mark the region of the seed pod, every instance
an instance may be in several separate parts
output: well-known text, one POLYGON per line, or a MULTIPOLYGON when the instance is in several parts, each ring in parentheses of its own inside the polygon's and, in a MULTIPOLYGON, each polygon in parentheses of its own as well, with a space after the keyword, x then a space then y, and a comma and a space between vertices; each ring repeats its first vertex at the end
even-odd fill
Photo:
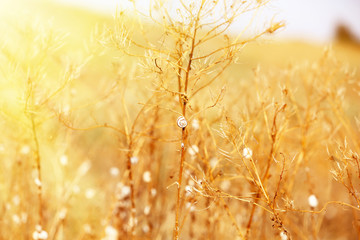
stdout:
POLYGON ((177 123, 178 127, 183 128, 185 128, 187 125, 188 124, 186 120, 183 116, 181 116, 177 119, 177 123))

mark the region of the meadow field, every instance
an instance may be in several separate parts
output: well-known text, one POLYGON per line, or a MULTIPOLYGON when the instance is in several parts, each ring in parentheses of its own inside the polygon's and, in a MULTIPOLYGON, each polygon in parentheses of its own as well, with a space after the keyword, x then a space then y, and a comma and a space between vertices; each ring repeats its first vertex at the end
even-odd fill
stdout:
POLYGON ((263 7, 267 1, 212 1, 208 0, 178 1, 177 9, 171 9, 166 1, 156 1, 147 16, 134 10, 114 10, 114 17, 40 0, 29 1, 17 0, 0 4, 0 170, 0 239, 9 240, 45 239, 64 240, 100 239, 105 240, 136 239, 248 239, 320 239, 360 239, 360 43, 339 41, 324 45, 276 39, 276 33, 287 26, 281 21, 272 21, 261 29, 247 25, 248 34, 238 36, 227 31, 239 16, 263 7))

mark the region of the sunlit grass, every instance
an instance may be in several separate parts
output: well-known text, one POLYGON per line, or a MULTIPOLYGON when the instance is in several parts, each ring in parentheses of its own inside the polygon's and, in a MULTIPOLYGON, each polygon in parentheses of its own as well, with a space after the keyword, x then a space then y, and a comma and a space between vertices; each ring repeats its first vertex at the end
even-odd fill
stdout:
MULTIPOLYGON (((230 38, 216 32, 214 40, 195 49, 193 56, 189 56, 191 41, 186 35, 194 32, 191 23, 175 29, 169 22, 158 25, 147 23, 141 25, 134 16, 118 13, 115 18, 44 2, 1 2, 2 16, 0 42, 0 155, 1 159, 0 180, 0 239, 177 239, 341 239, 359 238, 360 171, 359 108, 360 97, 359 48, 339 42, 327 47, 295 42, 278 42, 269 37, 264 41, 259 37, 238 48, 229 48, 230 38), (198 56, 206 56, 219 48, 219 52, 200 61, 198 56)), ((208 36, 205 28, 199 32, 200 39, 208 36)), ((269 27, 263 34, 269 34, 269 27)))

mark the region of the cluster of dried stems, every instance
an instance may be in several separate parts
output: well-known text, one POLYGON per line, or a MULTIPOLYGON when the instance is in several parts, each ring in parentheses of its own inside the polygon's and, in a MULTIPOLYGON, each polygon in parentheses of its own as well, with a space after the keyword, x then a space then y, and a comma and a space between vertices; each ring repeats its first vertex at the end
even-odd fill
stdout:
POLYGON ((360 124, 356 117, 359 112, 354 101, 360 98, 359 74, 337 60, 329 48, 317 62, 293 64, 284 69, 263 70, 255 68, 252 76, 240 81, 229 69, 239 65, 238 60, 244 46, 282 27, 282 23, 274 23, 250 37, 225 35, 240 15, 260 10, 267 2, 259 1, 213 1, 152 1, 148 14, 138 10, 133 0, 136 16, 129 19, 124 12, 117 13, 114 26, 95 36, 100 45, 87 47, 79 61, 66 59, 65 39, 63 35, 35 25, 31 28, 17 28, 10 36, 26 40, 21 49, 1 39, 0 57, 1 69, 0 75, 3 88, 18 94, 16 100, 6 95, 1 99, 2 135, 0 148, 3 168, 1 175, 0 239, 170 239, 229 239, 235 236, 239 239, 317 239, 355 238, 360 236, 359 208, 360 202, 360 124), (118 59, 112 65, 114 72, 92 77, 94 65, 109 69, 103 55, 112 61, 115 48, 118 59), (187 125, 177 126, 175 120, 181 116, 187 125), (89 87, 90 81, 97 81, 95 86, 89 87))

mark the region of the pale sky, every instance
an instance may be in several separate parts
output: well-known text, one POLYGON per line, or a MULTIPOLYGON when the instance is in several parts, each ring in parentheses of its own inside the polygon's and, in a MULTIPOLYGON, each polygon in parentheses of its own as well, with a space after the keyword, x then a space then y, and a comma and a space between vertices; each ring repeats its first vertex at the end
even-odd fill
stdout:
MULTIPOLYGON (((265 10, 258 14, 259 23, 268 21, 275 15, 277 20, 284 20, 286 23, 286 28, 276 35, 280 38, 305 40, 306 41, 327 42, 331 40, 334 35, 336 25, 340 23, 346 24, 360 40, 360 0, 272 0, 265 10)), ((111 14, 113 13, 118 5, 126 6, 130 2, 127 0, 55 0, 61 2, 111 14)), ((136 2, 145 2, 140 5, 146 6, 149 0, 136 0, 136 2)), ((241 29, 240 25, 238 28, 241 29)))

